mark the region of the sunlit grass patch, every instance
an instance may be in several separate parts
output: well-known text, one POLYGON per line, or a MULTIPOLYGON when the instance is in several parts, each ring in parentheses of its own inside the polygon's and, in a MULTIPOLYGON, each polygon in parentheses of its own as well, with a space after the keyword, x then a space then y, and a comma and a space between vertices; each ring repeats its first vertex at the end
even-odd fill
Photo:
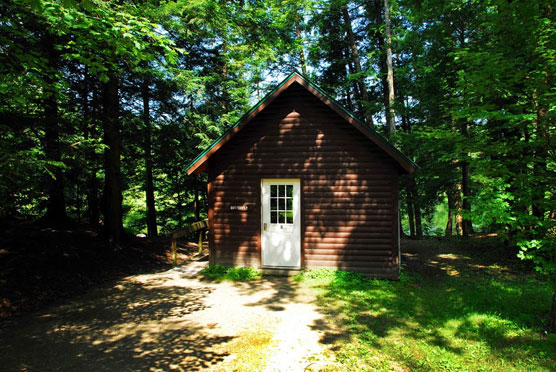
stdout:
POLYGON ((234 371, 257 372, 263 370, 267 363, 270 355, 271 349, 275 342, 273 339, 273 333, 272 329, 265 328, 265 325, 252 325, 249 329, 237 335, 235 339, 228 343, 224 348, 225 352, 231 355, 213 371, 234 371))
POLYGON ((201 272, 202 275, 207 278, 213 280, 247 281, 260 278, 261 274, 258 270, 252 267, 228 267, 221 265, 216 265, 203 269, 201 272))
POLYGON ((349 336, 335 344, 336 358, 348 369, 367 371, 386 371, 399 370, 424 371, 556 371, 556 337, 542 334, 550 307, 550 300, 553 289, 551 283, 534 275, 507 276, 502 273, 495 276, 492 272, 455 277, 447 275, 438 277, 423 277, 413 272, 403 272, 399 281, 372 280, 358 274, 332 270, 311 270, 300 274, 297 280, 305 285, 318 288, 320 305, 330 314, 330 319, 342 319, 337 323, 349 336))
POLYGON ((295 281, 299 282, 308 281, 312 281, 314 285, 314 283, 319 282, 324 283, 328 283, 334 279, 337 272, 337 270, 329 268, 321 268, 319 269, 314 269, 302 270, 297 274, 293 277, 295 281))

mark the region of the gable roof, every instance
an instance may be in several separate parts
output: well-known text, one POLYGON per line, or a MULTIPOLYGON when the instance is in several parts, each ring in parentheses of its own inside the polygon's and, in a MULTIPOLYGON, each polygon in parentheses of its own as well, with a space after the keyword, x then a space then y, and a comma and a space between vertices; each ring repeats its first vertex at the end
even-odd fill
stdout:
POLYGON ((296 82, 304 87, 321 101, 360 131, 363 134, 389 155, 408 173, 413 173, 419 166, 393 146, 389 141, 373 129, 357 118, 301 73, 294 71, 238 120, 235 124, 230 127, 206 149, 200 154, 187 166, 186 171, 188 175, 193 173, 197 174, 206 170, 207 166, 207 160, 266 107, 283 92, 296 82))

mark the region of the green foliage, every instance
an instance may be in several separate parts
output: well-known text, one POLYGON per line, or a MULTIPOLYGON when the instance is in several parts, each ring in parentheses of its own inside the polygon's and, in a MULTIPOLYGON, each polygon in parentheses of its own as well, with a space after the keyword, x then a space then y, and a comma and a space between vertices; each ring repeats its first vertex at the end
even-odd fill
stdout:
POLYGON ((202 270, 201 273, 203 275, 207 278, 213 280, 247 281, 257 279, 261 277, 261 273, 256 269, 252 267, 228 267, 220 265, 214 265, 209 267, 202 270))
MULTIPOLYGON (((91 180, 95 180, 96 206, 102 206, 103 156, 102 138, 103 84, 113 77, 119 81, 122 158, 124 227, 134 233, 145 229, 144 207, 145 173, 144 145, 145 131, 142 114, 142 85, 146 80, 150 89, 152 161, 158 223, 163 234, 193 221, 194 179, 184 173, 185 165, 242 115, 252 101, 253 95, 264 77, 262 73, 284 55, 290 42, 278 28, 291 26, 291 19, 282 13, 278 2, 258 2, 241 5, 233 2, 195 1, 120 3, 101 1, 76 2, 11 0, 0 5, 0 42, 3 52, 0 58, 0 121, 3 130, 0 139, 0 158, 4 166, 0 181, 1 215, 39 217, 45 212, 46 186, 57 168, 63 170, 67 210, 71 218, 81 222, 86 220, 86 204, 91 197, 91 180), (57 146, 62 160, 49 159, 44 150, 45 125, 43 106, 44 90, 53 86, 57 96, 58 118, 56 129, 60 136, 57 146), (49 50, 43 46, 46 39, 52 42, 57 58, 57 66, 49 66, 49 50)), ((206 180, 199 178, 201 217, 206 216, 206 180)))
MULTIPOLYGON (((551 233, 540 234, 539 239, 532 239, 530 234, 525 235, 528 239, 520 239, 517 244, 519 248, 518 258, 532 261, 535 265, 536 270, 546 274, 556 272, 556 237, 551 233)), ((542 231, 545 229, 541 226, 538 230, 542 231)), ((550 223, 551 227, 554 224, 550 223)))

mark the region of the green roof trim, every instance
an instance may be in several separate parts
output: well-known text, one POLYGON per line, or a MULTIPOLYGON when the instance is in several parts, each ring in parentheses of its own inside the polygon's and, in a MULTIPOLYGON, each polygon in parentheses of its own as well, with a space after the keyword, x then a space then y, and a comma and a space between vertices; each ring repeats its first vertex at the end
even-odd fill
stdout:
POLYGON ((420 167, 394 146, 385 138, 375 130, 362 121, 336 101, 336 100, 315 84, 308 78, 299 72, 295 70, 268 93, 255 105, 250 109, 238 120, 231 126, 208 147, 186 166, 186 172, 198 162, 202 158, 207 154, 237 127, 248 117, 271 98, 278 90, 292 78, 297 75, 323 96, 330 101, 343 112, 355 121, 374 136, 383 144, 391 149, 411 166, 415 169, 420 167))

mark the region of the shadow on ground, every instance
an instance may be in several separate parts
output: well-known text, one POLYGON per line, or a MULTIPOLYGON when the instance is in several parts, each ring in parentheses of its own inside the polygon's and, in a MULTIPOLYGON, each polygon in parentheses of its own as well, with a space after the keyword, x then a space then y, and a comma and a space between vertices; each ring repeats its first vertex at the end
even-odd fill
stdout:
POLYGON ((203 298, 212 291, 206 287, 183 287, 168 285, 164 279, 153 279, 140 282, 128 281, 122 282, 111 288, 98 289, 63 305, 27 318, 15 319, 12 325, 5 325, 0 332, 0 357, 3 371, 68 371, 72 370, 93 371, 181 370, 186 371, 202 369, 221 362, 227 354, 217 351, 219 345, 229 342, 233 337, 222 337, 210 334, 205 327, 185 320, 184 316, 205 308, 203 298))
POLYGON ((364 368, 382 370, 371 363, 389 361, 409 370, 440 370, 449 364, 455 370, 479 370, 476 360, 493 370, 527 370, 530 365, 541 371, 554 369, 556 339, 542 336, 539 331, 547 313, 552 288, 534 276, 524 274, 487 256, 445 245, 404 242, 404 271, 400 281, 368 280, 354 274, 330 271, 326 282, 299 283, 291 278, 272 277, 246 282, 209 283, 192 279, 203 265, 190 265, 160 273, 130 277, 111 286, 97 289, 42 312, 11 320, 0 328, 0 366, 2 371, 160 371, 164 370, 190 371, 211 368, 223 370, 236 366, 234 360, 249 362, 255 357, 263 363, 267 353, 274 353, 270 362, 278 366, 286 360, 297 360, 296 368, 313 362, 308 356, 317 355, 325 345, 341 355, 348 369, 356 370, 364 368), (268 332, 261 347, 245 353, 248 346, 263 339, 255 337, 263 331, 268 332))

